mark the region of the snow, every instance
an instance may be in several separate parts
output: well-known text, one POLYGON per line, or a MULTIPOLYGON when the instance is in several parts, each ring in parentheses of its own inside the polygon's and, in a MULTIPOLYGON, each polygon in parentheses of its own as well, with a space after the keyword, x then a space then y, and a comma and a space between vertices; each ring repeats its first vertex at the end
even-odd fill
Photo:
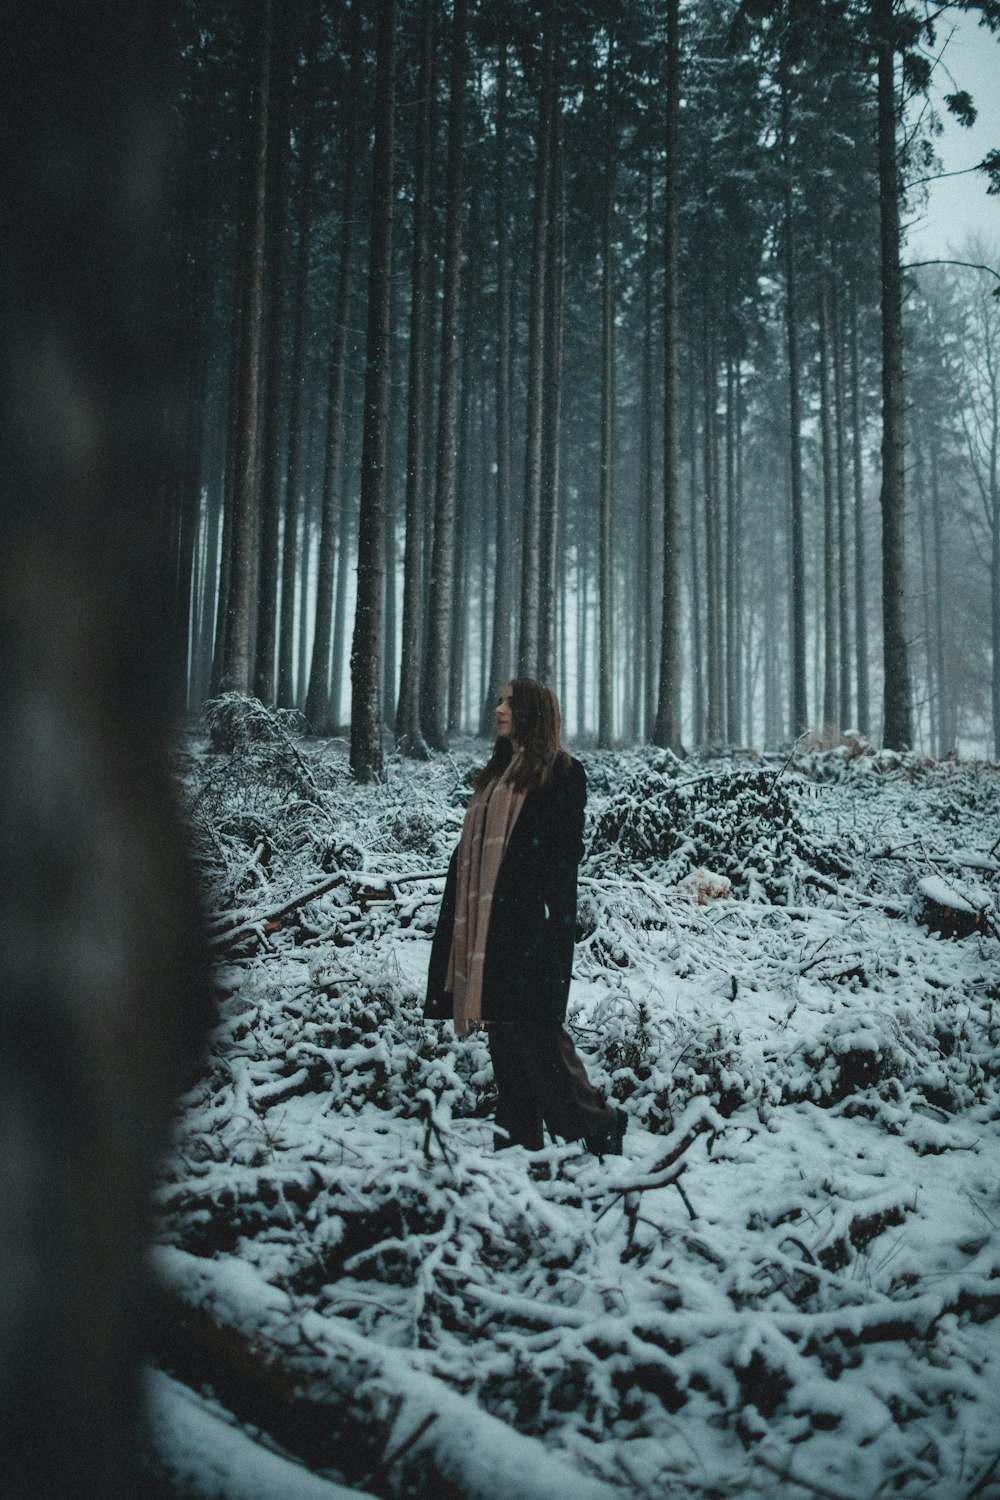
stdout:
POLYGON ((437 903, 479 745, 415 766, 392 761, 383 785, 354 787, 339 752, 298 742, 282 777, 243 746, 220 756, 195 741, 178 760, 212 909, 249 913, 258 935, 219 953, 219 1022, 200 1077, 179 1107, 176 1142, 158 1185, 159 1272, 177 1294, 291 1361, 313 1394, 338 1402, 345 1372, 399 1404, 390 1447, 433 1420, 390 1471, 379 1494, 421 1493, 431 1463, 467 1496, 793 1497, 805 1493, 1000 1497, 994 1395, 1000 1383, 1000 1198, 995 832, 1000 776, 994 767, 835 751, 744 772, 720 762, 679 768, 651 752, 584 755, 591 789, 570 1027, 595 1079, 630 1115, 623 1156, 600 1163, 575 1144, 493 1153, 486 1042, 422 1020, 419 1008, 437 903), (995 925, 961 940, 942 940, 920 925, 918 891, 957 851, 974 869, 995 925), (344 882, 265 933, 263 917, 341 868, 344 882), (678 820, 672 832, 656 821, 662 796, 678 820), (247 871, 263 835, 273 854, 247 871))
POLYGON ((993 904, 992 894, 984 886, 967 881, 946 878, 940 875, 924 876, 918 883, 917 889, 924 898, 940 906, 972 914, 991 911, 993 904))
POLYGON ((364 1500, 364 1493, 315 1476, 288 1458, 270 1451, 241 1430, 227 1412, 156 1369, 147 1372, 147 1402, 152 1449, 160 1467, 185 1494, 212 1500, 348 1500, 364 1500))

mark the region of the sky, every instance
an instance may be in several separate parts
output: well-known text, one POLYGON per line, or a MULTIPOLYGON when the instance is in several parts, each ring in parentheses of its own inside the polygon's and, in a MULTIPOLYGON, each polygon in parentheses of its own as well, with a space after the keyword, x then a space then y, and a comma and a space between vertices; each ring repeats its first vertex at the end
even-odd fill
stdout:
MULTIPOLYGON (((944 172, 955 173, 974 166, 992 151, 1000 149, 1000 37, 977 25, 975 18, 952 11, 939 23, 938 50, 941 55, 931 88, 931 99, 946 127, 936 146, 944 172), (970 93, 979 116, 971 129, 961 127, 943 104, 943 95, 963 89, 970 93)), ((987 197, 985 175, 971 171, 966 175, 946 177, 930 185, 928 204, 910 219, 906 259, 910 262, 957 254, 972 235, 983 239, 991 263, 1000 270, 1000 197, 987 197)))

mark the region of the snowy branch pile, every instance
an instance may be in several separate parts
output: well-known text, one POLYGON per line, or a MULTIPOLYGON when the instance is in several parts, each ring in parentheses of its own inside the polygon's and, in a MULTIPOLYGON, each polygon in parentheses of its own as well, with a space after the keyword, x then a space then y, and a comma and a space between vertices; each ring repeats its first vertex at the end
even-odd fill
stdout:
POLYGON ((181 1494, 245 1494, 177 1457, 186 1427, 213 1421, 281 1468, 288 1500, 344 1485, 378 1496, 709 1497, 906 1494, 949 1499, 1000 1494, 994 1394, 1000 1380, 1000 1094, 997 913, 1000 782, 996 769, 831 753, 746 772, 719 763, 659 770, 651 753, 585 756, 592 796, 570 1023, 593 1076, 631 1115, 624 1156, 598 1162, 575 1144, 493 1154, 489 1057, 480 1034, 463 1043, 419 1014, 430 934, 477 747, 423 766, 393 763, 382 786, 354 787, 337 746, 310 747, 276 719, 271 734, 215 750, 193 741, 178 766, 218 942, 219 1022, 199 1080, 180 1106, 176 1144, 158 1187, 161 1373, 153 1387, 156 1467, 181 1494), (927 928, 920 885, 932 878, 950 889, 973 881, 990 908, 968 937, 947 939, 927 928))

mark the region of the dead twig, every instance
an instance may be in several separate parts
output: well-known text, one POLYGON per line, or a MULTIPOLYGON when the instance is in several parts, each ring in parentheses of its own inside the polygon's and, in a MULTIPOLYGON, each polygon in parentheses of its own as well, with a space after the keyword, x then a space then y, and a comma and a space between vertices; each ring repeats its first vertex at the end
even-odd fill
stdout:
POLYGON ((425 1130, 423 1144, 424 1157, 429 1163, 432 1159, 430 1146, 432 1134, 437 1143, 443 1158, 449 1167, 453 1167, 453 1160, 443 1134, 434 1117, 434 1109, 433 1102, 426 1095, 420 1099, 421 1113, 425 1123, 425 1130))
POLYGON ((603 1198, 607 1193, 609 1200, 596 1217, 595 1223, 620 1199, 649 1190, 672 1185, 677 1187, 692 1219, 697 1217, 677 1180, 685 1170, 686 1164, 681 1159, 700 1136, 705 1133, 716 1134, 722 1129, 724 1123, 707 1100, 703 1100, 688 1110, 686 1115, 668 1139, 668 1147, 664 1156, 641 1177, 595 1190, 588 1195, 591 1199, 603 1198))
POLYGON ((791 1467, 791 1454, 787 1458, 785 1464, 778 1464, 769 1459, 765 1454, 758 1452, 755 1456, 757 1462, 769 1472, 779 1478, 826 1500, 853 1500, 841 1491, 833 1490, 812 1480, 793 1474, 791 1467))

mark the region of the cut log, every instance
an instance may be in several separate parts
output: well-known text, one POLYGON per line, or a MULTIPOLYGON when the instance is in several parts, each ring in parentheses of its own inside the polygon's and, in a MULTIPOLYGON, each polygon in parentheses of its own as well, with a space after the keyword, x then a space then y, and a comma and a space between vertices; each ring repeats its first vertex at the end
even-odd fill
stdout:
POLYGON ((961 938, 996 929, 992 915, 993 899, 987 888, 969 882, 932 874, 918 882, 917 891, 921 904, 921 920, 932 930, 947 938, 961 938))

